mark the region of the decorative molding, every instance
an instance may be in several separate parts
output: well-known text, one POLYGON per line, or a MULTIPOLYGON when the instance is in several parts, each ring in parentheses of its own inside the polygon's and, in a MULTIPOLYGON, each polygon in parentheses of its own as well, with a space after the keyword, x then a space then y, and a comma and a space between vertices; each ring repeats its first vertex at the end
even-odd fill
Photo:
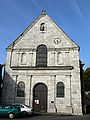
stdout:
POLYGON ((11 66, 12 70, 73 70, 75 68, 72 66, 51 66, 43 67, 39 67, 25 66, 12 66, 12 68, 11 66))
POLYGON ((57 72, 58 71, 50 72, 46 73, 48 72, 46 71, 45 70, 43 74, 40 70, 40 72, 35 71, 37 72, 33 71, 31 73, 31 71, 26 74, 26 72, 22 72, 24 73, 16 71, 15 71, 14 70, 13 75, 18 75, 16 74, 21 75, 27 75, 27 77, 29 77, 33 76, 31 77, 36 76, 55 76, 56 78, 57 74, 59 76, 72 76, 70 71, 65 71, 61 72, 63 71, 57 72))
MULTIPOLYGON (((47 50, 50 51, 67 51, 78 50, 77 47, 72 47, 60 48, 48 48, 47 46, 47 50)), ((36 52, 36 47, 34 45, 34 48, 27 48, 17 49, 13 49, 13 52, 36 52)), ((8 49, 8 52, 12 51, 12 49, 8 49)))

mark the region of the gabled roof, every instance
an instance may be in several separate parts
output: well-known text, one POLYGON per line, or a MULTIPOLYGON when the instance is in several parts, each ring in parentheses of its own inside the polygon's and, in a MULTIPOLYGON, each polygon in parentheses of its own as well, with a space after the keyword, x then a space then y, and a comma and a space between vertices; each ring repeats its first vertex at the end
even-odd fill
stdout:
POLYGON ((43 14, 42 14, 35 19, 25 30, 14 42, 9 45, 6 49, 12 49, 17 42, 31 29, 41 18, 47 15, 50 20, 64 33, 73 43, 76 47, 77 46, 78 49, 80 49, 80 48, 74 41, 70 39, 68 35, 56 24, 47 14, 46 15, 44 10, 44 12, 42 10, 43 14))

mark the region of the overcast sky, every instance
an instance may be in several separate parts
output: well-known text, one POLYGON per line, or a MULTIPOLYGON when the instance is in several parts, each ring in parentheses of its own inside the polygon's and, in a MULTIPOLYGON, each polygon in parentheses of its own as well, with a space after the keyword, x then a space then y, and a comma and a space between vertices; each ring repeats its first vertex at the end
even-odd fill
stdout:
POLYGON ((79 46, 80 46, 80 51, 79 55, 81 60, 85 63, 84 69, 87 69, 85 68, 90 67, 90 31, 90 0, 0 0, 0 64, 4 64, 6 60, 6 54, 7 54, 6 49, 27 27, 41 14, 43 9, 46 9, 46 14, 48 14, 63 31, 79 46))

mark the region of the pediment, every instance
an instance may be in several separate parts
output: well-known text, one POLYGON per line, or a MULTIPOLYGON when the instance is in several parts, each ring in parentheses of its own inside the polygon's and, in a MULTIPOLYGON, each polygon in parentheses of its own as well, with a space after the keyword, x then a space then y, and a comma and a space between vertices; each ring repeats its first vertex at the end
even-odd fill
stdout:
POLYGON ((7 50, 10 49, 24 49, 33 48, 31 49, 37 48, 37 46, 41 44, 45 44, 47 47, 48 48, 78 48, 79 50, 79 46, 67 36, 61 28, 46 14, 41 14, 40 16, 36 18, 33 22, 19 37, 10 45, 9 46, 7 49, 7 50), (43 31, 40 30, 40 25, 43 23, 45 23, 45 30, 43 31))

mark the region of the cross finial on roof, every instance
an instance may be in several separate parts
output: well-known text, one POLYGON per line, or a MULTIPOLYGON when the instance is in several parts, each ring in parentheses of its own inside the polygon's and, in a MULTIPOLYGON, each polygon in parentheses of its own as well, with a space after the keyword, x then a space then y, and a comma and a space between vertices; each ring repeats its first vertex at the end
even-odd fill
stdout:
POLYGON ((44 15, 46 11, 46 10, 44 8, 42 11, 44 15))

